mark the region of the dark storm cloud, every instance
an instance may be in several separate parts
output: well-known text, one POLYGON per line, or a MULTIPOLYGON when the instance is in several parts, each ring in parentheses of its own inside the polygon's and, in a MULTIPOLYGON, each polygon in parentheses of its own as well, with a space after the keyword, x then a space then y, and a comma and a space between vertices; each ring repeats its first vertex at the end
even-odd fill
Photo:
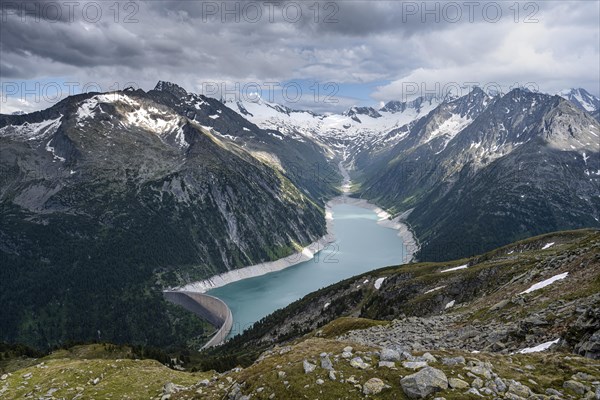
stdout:
POLYGON ((463 2, 457 2, 461 15, 459 19, 447 2, 340 1, 302 2, 228 2, 176 1, 120 2, 115 10, 115 2, 78 1, 70 13, 65 6, 58 20, 49 3, 63 5, 63 1, 0 1, 2 6, 0 76, 4 80, 62 77, 83 82, 99 80, 108 87, 115 81, 134 82, 147 90, 159 79, 176 81, 191 90, 198 90, 206 81, 259 82, 311 79, 323 82, 354 83, 390 82, 378 87, 372 95, 378 100, 390 99, 401 94, 403 81, 411 80, 430 84, 443 79, 455 81, 501 80, 509 83, 535 81, 550 91, 567 86, 584 85, 597 94, 598 46, 598 2, 519 2, 518 13, 510 9, 514 2, 478 2, 471 15, 463 2), (502 19, 492 21, 497 5, 501 8, 502 19), (262 14, 257 20, 255 10, 258 5, 262 14), (100 18, 95 14, 99 5, 102 9, 100 18), (533 13, 534 22, 524 20, 533 13), (25 4, 20 10, 14 3, 25 4), (295 12, 300 5, 301 15, 295 12))
POLYGON ((91 67, 101 65, 121 65, 134 62, 144 53, 139 44, 139 39, 117 29, 103 29, 102 25, 92 25, 88 30, 69 24, 36 24, 25 29, 23 23, 12 20, 8 20, 2 28, 3 54, 12 53, 24 56, 33 55, 52 61, 80 67, 91 67))

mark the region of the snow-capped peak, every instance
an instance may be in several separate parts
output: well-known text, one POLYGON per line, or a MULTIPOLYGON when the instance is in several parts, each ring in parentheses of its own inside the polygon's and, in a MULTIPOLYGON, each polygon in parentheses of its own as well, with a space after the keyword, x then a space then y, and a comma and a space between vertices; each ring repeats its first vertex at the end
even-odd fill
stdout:
POLYGON ((295 110, 280 104, 267 102, 261 99, 254 101, 226 101, 225 105, 243 116, 251 122, 265 129, 275 129, 282 133, 294 138, 301 139, 301 136, 331 140, 353 138, 358 138, 362 141, 374 136, 383 135, 390 131, 401 127, 425 115, 440 104, 433 99, 431 101, 423 100, 415 101, 410 106, 396 109, 392 111, 384 110, 378 111, 372 107, 356 106, 341 114, 320 115, 307 110, 295 110))
MULTIPOLYGON (((371 107, 360 107, 354 106, 342 114, 345 116, 356 117, 360 115, 364 115, 368 116, 372 118, 380 118, 382 115, 373 108, 371 107)), ((360 122, 360 119, 359 121, 356 122, 360 122)))
POLYGON ((562 97, 571 102, 580 108, 584 110, 589 112, 593 112, 600 109, 600 99, 586 91, 585 89, 581 88, 574 88, 570 89, 564 89, 556 94, 562 97))

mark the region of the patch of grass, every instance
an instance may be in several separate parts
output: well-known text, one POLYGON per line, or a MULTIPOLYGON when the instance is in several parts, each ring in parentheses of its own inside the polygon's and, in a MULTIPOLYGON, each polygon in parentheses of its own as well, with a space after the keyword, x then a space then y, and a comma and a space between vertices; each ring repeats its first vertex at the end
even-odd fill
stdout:
POLYGON ((25 398, 29 392, 36 398, 51 394, 57 398, 73 398, 79 394, 81 399, 115 398, 124 399, 146 399, 155 398, 161 394, 163 385, 168 382, 189 386, 212 375, 208 373, 191 373, 174 371, 153 360, 141 360, 119 359, 112 360, 100 359, 87 360, 83 359, 59 358, 53 358, 33 366, 16 371, 4 382, 0 384, 0 390, 5 390, 2 395, 2 399, 16 399, 25 398), (92 383, 98 378, 97 384, 92 383))
POLYGON ((374 326, 385 326, 391 323, 388 321, 379 321, 362 318, 342 317, 331 322, 322 327, 319 331, 319 337, 330 338, 336 337, 353 330, 358 330, 367 329, 374 326))
POLYGON ((41 359, 42 362, 57 359, 108 359, 129 358, 133 358, 133 353, 130 347, 108 344, 92 344, 88 345, 79 345, 71 347, 67 349, 60 349, 41 359))

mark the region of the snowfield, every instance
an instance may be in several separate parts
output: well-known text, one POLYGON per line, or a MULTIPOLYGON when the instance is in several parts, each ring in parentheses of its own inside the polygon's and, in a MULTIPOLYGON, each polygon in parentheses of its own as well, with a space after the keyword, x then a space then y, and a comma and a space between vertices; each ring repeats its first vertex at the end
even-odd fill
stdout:
POLYGON ((460 270, 468 268, 468 264, 464 264, 464 265, 459 266, 440 271, 440 273, 444 273, 454 271, 460 270))
POLYGON ((543 250, 547 249, 551 247, 556 243, 552 242, 550 243, 548 243, 542 247, 542 251, 543 250))
POLYGON ((564 272, 566 273, 559 274, 541 282, 535 284, 526 290, 520 293, 521 294, 526 294, 543 288, 559 280, 565 279, 568 275, 568 272, 564 272))
POLYGON ((543 343, 534 347, 522 349, 518 353, 522 354, 526 354, 531 353, 544 351, 548 349, 553 345, 558 343, 560 340, 560 338, 555 340, 543 343))
POLYGON ((383 278, 379 278, 375 281, 374 285, 375 289, 379 290, 382 284, 385 280, 386 279, 384 276, 383 278))

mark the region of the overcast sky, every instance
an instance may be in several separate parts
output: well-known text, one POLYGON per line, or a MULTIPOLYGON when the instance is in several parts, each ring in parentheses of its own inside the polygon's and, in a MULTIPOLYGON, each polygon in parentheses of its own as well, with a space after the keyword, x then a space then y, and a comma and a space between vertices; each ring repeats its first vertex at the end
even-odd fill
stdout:
POLYGON ((263 97, 275 96, 276 101, 290 100, 292 107, 334 112, 355 105, 377 105, 383 101, 408 98, 427 92, 441 94, 449 88, 477 84, 490 88, 500 85, 504 91, 519 85, 554 93, 562 88, 583 87, 595 95, 600 95, 600 1, 488 2, 412 2, 386 1, 288 2, 122 1, 115 7, 115 1, 19 1, 0 0, 2 11, 0 26, 0 77, 2 85, 1 113, 45 108, 70 92, 109 90, 132 84, 148 91, 160 80, 172 81, 191 91, 219 97, 223 89, 230 97, 240 88, 245 88, 240 97, 259 89, 263 97))

